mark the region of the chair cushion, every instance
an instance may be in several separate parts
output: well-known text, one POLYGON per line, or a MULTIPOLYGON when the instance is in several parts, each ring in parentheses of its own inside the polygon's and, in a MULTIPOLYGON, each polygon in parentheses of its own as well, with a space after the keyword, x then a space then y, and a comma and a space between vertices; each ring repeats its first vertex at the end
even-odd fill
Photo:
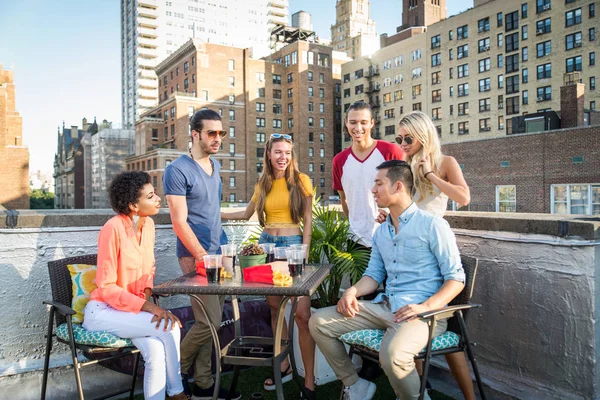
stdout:
POLYGON ((96 283, 96 265, 78 264, 69 264, 67 267, 70 273, 72 282, 72 290, 73 296, 72 303, 72 307, 76 312, 72 319, 73 323, 78 324, 83 323, 84 317, 84 310, 90 298, 90 294, 97 288, 96 283))
MULTIPOLYGON (((381 344, 385 331, 378 329, 366 329, 364 330, 352 331, 340 336, 339 340, 350 345, 360 345, 375 351, 379 352, 381 344)), ((447 330, 445 333, 434 338, 432 342, 432 351, 440 350, 457 346, 460 341, 460 336, 455 333, 447 330)), ((426 348, 420 351, 425 352, 426 348)))
MULTIPOLYGON (((124 339, 114 335, 105 331, 96 331, 94 332, 85 330, 80 324, 73 324, 73 329, 74 339, 76 343, 89 346, 119 348, 133 346, 133 345, 130 339, 124 339)), ((68 327, 67 323, 62 323, 55 331, 56 336, 63 340, 68 341, 69 339, 68 327)))

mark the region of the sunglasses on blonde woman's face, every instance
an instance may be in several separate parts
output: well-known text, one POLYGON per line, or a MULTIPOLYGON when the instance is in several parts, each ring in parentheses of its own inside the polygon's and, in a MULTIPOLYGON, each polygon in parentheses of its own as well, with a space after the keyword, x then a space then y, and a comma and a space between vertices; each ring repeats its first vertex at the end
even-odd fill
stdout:
POLYGON ((413 137, 409 136, 396 136, 395 139, 396 143, 400 145, 404 142, 408 145, 410 145, 412 144, 414 140, 413 137))
POLYGON ((271 134, 270 139, 285 139, 291 141, 292 141, 292 136, 287 134, 271 134))

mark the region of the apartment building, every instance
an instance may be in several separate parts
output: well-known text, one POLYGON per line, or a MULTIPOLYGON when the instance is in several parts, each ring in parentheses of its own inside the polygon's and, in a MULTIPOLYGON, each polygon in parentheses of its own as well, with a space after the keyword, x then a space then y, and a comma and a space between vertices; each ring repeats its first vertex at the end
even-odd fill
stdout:
POLYGON ((377 36, 375 21, 370 18, 370 0, 336 0, 336 19, 335 24, 331 26, 331 46, 337 51, 346 53, 347 56, 354 59, 363 56, 367 56, 376 51, 379 47, 379 40, 377 36))
POLYGON ((289 0, 215 0, 211 1, 199 0, 121 0, 121 8, 122 120, 124 128, 132 128, 142 113, 158 103, 158 84, 154 68, 191 38, 196 38, 207 42, 251 49, 251 57, 262 57, 270 53, 270 32, 278 24, 288 25, 289 15, 289 0))
POLYGON ((22 144, 22 118, 16 108, 16 86, 14 80, 14 71, 4 70, 0 63, 0 159, 2 163, 0 167, 0 184, 3 189, 0 195, 0 209, 26 209, 30 208, 29 167, 29 152, 27 147, 22 144))
POLYGON ((325 46, 305 41, 297 40, 262 60, 251 59, 249 50, 203 42, 192 39, 155 68, 159 81, 160 103, 142 115, 136 124, 135 154, 127 159, 127 170, 147 170, 151 175, 158 194, 162 195, 162 175, 165 167, 178 156, 187 152, 190 142, 189 119, 195 111, 206 107, 218 111, 222 117, 223 126, 229 133, 222 141, 222 151, 213 157, 222 165, 221 175, 223 182, 223 202, 246 202, 250 200, 254 186, 263 168, 264 145, 271 133, 284 133, 292 135, 297 149, 300 170, 311 177, 319 195, 332 195, 330 161, 333 157, 335 144, 341 149, 341 138, 334 135, 341 130, 341 85, 340 80, 341 64, 349 59, 325 46))
MULTIPOLYGON (((584 84, 585 89, 581 96, 585 109, 594 111, 600 96, 596 88, 596 58, 598 21, 594 2, 573 0, 559 2, 555 0, 474 2, 475 8, 424 27, 415 26, 414 22, 433 21, 442 14, 437 9, 445 9, 445 1, 408 2, 415 21, 408 19, 394 36, 382 38, 381 43, 387 45, 371 56, 358 59, 342 66, 344 110, 355 100, 368 100, 374 105, 377 122, 375 131, 380 137, 392 141, 399 118, 410 110, 422 110, 433 117, 443 144, 483 138, 498 137, 518 132, 513 126, 513 117, 551 110, 560 110, 560 88, 565 82, 565 75, 584 84)), ((351 145, 348 137, 343 146, 351 145)), ((562 114, 571 112, 563 109, 562 114)))

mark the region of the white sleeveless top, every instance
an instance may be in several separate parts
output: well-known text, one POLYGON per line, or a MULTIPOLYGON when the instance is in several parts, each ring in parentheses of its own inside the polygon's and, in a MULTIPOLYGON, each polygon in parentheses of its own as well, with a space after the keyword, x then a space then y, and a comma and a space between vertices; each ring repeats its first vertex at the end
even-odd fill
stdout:
POLYGON ((447 209, 448 196, 440 191, 441 190, 434 185, 433 186, 434 193, 428 195, 421 200, 420 195, 418 192, 414 194, 413 200, 420 209, 427 211, 434 215, 442 217, 447 209))

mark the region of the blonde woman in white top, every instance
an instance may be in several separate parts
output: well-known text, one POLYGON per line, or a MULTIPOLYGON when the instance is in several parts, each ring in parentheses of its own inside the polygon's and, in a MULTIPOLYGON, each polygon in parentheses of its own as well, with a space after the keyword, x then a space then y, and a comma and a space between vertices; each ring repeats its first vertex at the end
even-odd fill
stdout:
MULTIPOLYGON (((398 144, 405 154, 406 160, 411 166, 414 177, 414 191, 413 200, 419 208, 439 216, 443 216, 447 208, 448 198, 463 206, 468 205, 470 201, 470 192, 459 165, 453 157, 443 155, 436 128, 429 116, 419 111, 415 111, 403 116, 399 123, 399 134, 395 139, 398 144)), ((454 376, 460 387, 466 400, 475 400, 475 394, 465 356, 461 353, 446 354, 446 359, 454 376)), ((378 221, 383 220, 386 214, 382 212, 378 217, 378 221)), ((422 372, 422 365, 418 361, 417 369, 422 372)))
POLYGON ((459 165, 453 157, 443 155, 436 128, 429 116, 421 112, 415 111, 403 116, 399 123, 399 135, 396 137, 396 141, 404 152, 406 157, 406 161, 410 164, 413 171, 415 192, 413 199, 418 207, 437 215, 443 216, 446 209, 448 198, 463 206, 470 203, 470 192, 459 165))

